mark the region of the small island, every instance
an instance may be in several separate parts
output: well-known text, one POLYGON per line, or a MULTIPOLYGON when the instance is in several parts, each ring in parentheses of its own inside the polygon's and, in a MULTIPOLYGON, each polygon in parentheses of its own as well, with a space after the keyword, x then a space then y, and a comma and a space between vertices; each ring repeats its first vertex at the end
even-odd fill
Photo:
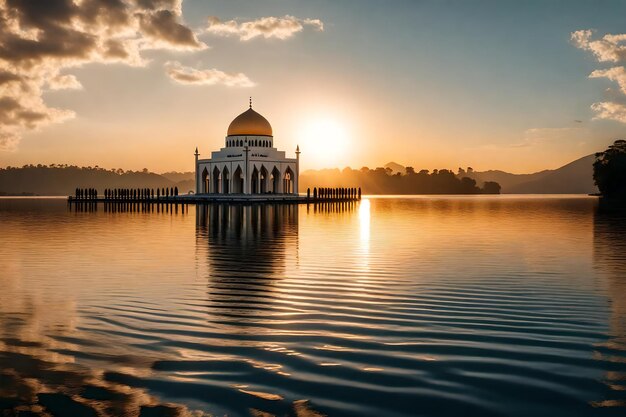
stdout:
POLYGON ((607 210, 622 210, 626 209, 626 140, 617 140, 604 151, 596 153, 596 159, 593 166, 594 170, 594 180, 599 190, 600 200, 600 208, 607 210))

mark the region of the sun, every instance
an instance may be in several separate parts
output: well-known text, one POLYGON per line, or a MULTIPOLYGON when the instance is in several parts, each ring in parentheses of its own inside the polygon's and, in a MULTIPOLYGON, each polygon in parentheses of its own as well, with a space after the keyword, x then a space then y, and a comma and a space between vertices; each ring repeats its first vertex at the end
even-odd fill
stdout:
POLYGON ((307 158, 315 168, 330 167, 337 167, 341 164, 345 164, 349 142, 349 136, 347 128, 337 120, 330 117, 323 117, 310 120, 304 123, 300 131, 299 138, 299 142, 303 151, 306 152, 307 158))

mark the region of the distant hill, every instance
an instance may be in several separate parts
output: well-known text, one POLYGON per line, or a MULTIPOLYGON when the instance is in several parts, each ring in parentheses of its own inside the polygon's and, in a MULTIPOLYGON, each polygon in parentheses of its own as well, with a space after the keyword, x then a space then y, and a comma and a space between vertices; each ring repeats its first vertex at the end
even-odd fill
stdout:
POLYGON ((405 168, 403 165, 393 162, 388 162, 384 167, 392 170, 392 174, 401 173, 399 174, 404 174, 405 172, 405 168))
POLYGON ((146 171, 137 171, 108 170, 99 168, 68 166, 57 166, 29 165, 19 168, 12 168, 0 169, 0 195, 37 195, 46 196, 69 195, 73 194, 76 188, 96 188, 101 192, 106 188, 153 188, 178 187, 181 194, 194 189, 193 180, 188 180, 180 182, 173 181, 161 175, 146 171))
POLYGON ((593 163, 595 159, 595 155, 590 155, 572 162, 562 167, 544 174, 539 178, 510 187, 510 193, 535 193, 539 194, 550 193, 577 194, 582 193, 587 194, 599 192, 593 181, 593 163))
POLYGON ((590 194, 598 191, 593 181, 593 163, 595 159, 595 155, 588 155, 555 170, 546 170, 530 174, 513 174, 501 171, 468 172, 462 175, 475 179, 478 184, 488 181, 498 182, 502 188, 502 193, 523 194, 590 194))
POLYGON ((166 172, 159 175, 171 181, 175 182, 190 181, 194 181, 195 172, 166 172))
POLYGON ((478 183, 482 183, 486 181, 494 181, 500 184, 504 193, 508 193, 511 188, 521 184, 537 180, 553 171, 546 170, 530 174, 514 174, 499 170, 489 170, 484 172, 470 171, 462 175, 475 179, 478 183))

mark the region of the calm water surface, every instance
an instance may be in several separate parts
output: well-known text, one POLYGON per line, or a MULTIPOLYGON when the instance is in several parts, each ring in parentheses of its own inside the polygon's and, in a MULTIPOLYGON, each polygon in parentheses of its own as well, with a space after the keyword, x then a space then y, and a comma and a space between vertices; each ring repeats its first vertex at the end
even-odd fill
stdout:
POLYGON ((0 415, 41 416, 390 416, 626 416, 626 216, 598 213, 596 199, 579 197, 496 197, 376 198, 341 206, 190 207, 176 212, 108 210, 69 210, 63 199, 0 199, 0 415))

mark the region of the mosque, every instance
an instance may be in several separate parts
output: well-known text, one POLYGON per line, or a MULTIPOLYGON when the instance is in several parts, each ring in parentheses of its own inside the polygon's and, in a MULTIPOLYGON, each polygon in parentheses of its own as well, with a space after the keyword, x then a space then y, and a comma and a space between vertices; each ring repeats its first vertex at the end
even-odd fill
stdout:
POLYGON ((300 147, 296 147, 296 158, 287 158, 284 151, 279 151, 274 145, 273 129, 267 119, 252 109, 252 100, 250 99, 249 109, 237 116, 229 125, 225 139, 225 146, 217 151, 212 151, 210 159, 199 159, 198 149, 196 147, 195 158, 196 194, 241 194, 245 195, 266 194, 298 194, 299 164, 300 147))

